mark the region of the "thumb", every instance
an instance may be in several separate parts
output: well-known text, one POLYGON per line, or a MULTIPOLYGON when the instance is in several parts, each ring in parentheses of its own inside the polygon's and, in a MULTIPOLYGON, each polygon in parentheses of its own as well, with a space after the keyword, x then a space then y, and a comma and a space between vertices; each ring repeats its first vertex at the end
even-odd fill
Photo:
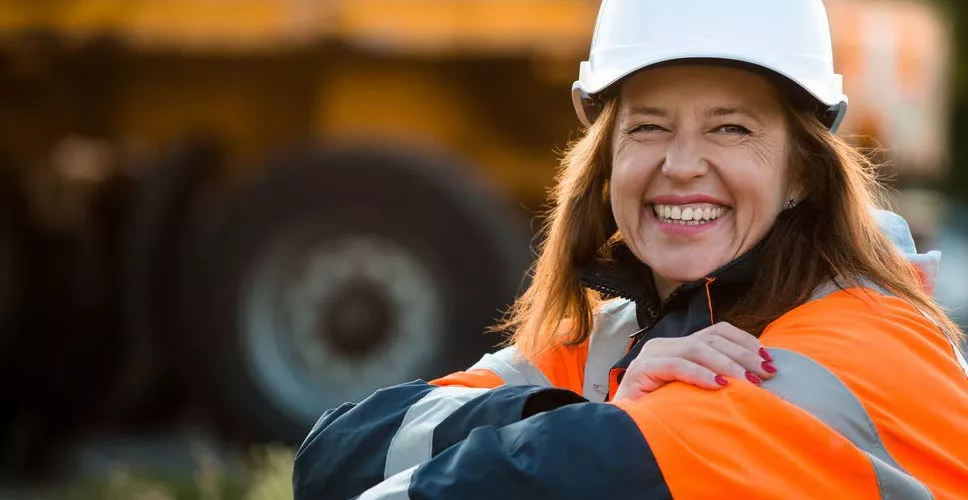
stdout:
POLYGON ((636 370, 626 372, 617 390, 614 400, 629 399, 637 399, 654 391, 671 381, 673 379, 665 379, 658 377, 636 370))

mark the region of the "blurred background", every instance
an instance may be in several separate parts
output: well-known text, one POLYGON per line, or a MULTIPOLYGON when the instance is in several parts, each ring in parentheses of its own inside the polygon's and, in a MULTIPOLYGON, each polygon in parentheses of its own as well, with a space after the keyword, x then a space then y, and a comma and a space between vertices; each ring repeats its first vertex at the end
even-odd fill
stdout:
MULTIPOLYGON (((570 86, 587 51, 599 1, 577 0, 0 0, 0 388, 0 498, 288 498, 291 452, 323 410, 362 397, 379 387, 465 368, 501 339, 481 334, 521 290, 560 150, 580 132, 570 101, 570 86)), ((894 206, 912 225, 920 249, 944 251, 938 298, 968 327, 968 4, 959 0, 828 0, 838 71, 844 74, 851 107, 841 134, 862 147, 874 148, 894 193, 894 206)))

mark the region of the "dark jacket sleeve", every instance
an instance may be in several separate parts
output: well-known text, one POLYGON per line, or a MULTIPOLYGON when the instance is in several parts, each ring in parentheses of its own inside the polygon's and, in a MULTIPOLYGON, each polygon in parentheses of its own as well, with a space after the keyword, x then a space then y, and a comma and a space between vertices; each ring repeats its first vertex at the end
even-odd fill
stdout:
MULTIPOLYGON (((507 465, 535 466, 512 458, 518 451, 501 448, 510 435, 524 443, 534 439, 556 441, 551 436, 568 432, 568 426, 587 427, 577 420, 538 418, 546 414, 550 415, 572 406, 591 409, 598 407, 626 427, 634 441, 638 433, 633 422, 619 410, 602 405, 591 405, 572 391, 536 386, 508 385, 489 390, 468 388, 438 387, 419 381, 380 390, 359 404, 347 404, 323 415, 298 451, 294 465, 293 482, 295 498, 352 498, 402 472, 416 479, 436 476, 435 468, 460 466, 447 457, 456 450, 472 450, 476 454, 512 459, 507 465), (406 469, 402 469, 399 450, 409 448, 419 451, 415 457, 403 456, 406 469), (414 447, 414 434, 420 438, 414 447), (415 468, 425 469, 418 475, 415 468), (505 437, 494 440, 498 433, 505 437)), ((451 496, 451 492, 427 490, 427 494, 451 496)), ((589 434, 588 448, 594 448, 595 437, 589 434)), ((638 438, 640 448, 644 447, 644 440, 638 438)), ((464 488, 471 484, 458 480, 464 488)), ((438 487, 429 484, 423 488, 438 487)), ((476 462, 484 457, 477 455, 476 462)))
POLYGON ((663 500, 672 498, 652 453, 632 419, 622 410, 612 405, 588 402, 571 405, 536 415, 503 427, 487 426, 474 429, 464 441, 449 448, 431 460, 383 483, 365 494, 362 498, 460 499, 520 499, 553 498, 557 499, 632 498, 663 500))

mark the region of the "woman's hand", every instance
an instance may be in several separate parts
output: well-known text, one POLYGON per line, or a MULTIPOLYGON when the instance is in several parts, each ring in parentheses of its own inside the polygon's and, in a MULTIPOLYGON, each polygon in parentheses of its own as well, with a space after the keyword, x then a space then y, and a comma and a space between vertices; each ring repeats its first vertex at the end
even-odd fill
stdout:
POLYGON ((678 338, 657 338, 647 341, 639 354, 630 364, 615 395, 614 400, 637 399, 672 381, 680 381, 711 390, 719 389, 728 385, 727 376, 757 384, 773 377, 777 370, 771 363, 772 358, 756 337, 725 322, 720 322, 686 337, 678 338))

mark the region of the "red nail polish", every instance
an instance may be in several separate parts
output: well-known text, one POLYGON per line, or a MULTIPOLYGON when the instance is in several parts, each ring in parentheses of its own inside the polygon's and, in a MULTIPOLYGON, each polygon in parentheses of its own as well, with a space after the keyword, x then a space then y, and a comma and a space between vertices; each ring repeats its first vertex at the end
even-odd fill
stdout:
POLYGON ((768 373, 773 374, 777 372, 777 371, 776 367, 771 364, 770 362, 766 361, 764 361, 761 365, 764 371, 768 373))
POLYGON ((752 383, 756 385, 758 385, 762 383, 762 379, 756 375, 752 373, 747 371, 746 374, 746 378, 752 383))
POLYGON ((720 385, 724 386, 728 385, 728 380, 724 377, 718 374, 715 378, 715 382, 720 385))
POLYGON ((761 347, 759 350, 759 354, 764 360, 768 362, 772 362, 773 360, 772 356, 769 353, 766 349, 766 348, 761 347))

